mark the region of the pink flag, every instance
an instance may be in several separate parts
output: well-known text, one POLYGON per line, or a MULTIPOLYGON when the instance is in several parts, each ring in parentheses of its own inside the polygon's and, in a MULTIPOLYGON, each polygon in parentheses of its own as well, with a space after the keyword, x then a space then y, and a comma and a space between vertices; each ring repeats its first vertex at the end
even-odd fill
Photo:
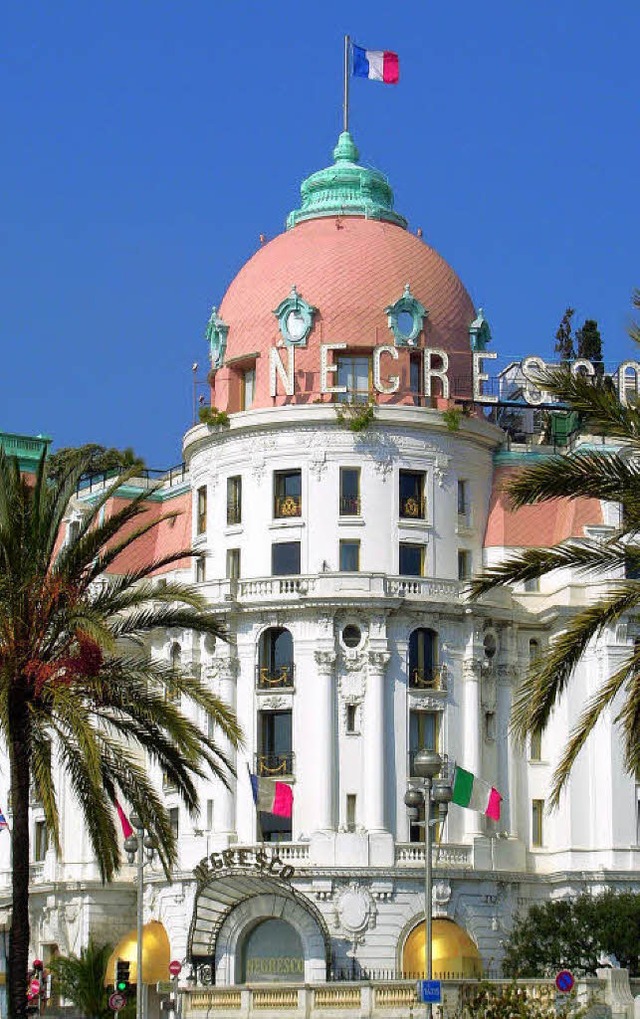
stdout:
POLYGON ((124 839, 130 837, 133 833, 133 829, 121 805, 118 800, 115 800, 115 805, 120 821, 124 839))

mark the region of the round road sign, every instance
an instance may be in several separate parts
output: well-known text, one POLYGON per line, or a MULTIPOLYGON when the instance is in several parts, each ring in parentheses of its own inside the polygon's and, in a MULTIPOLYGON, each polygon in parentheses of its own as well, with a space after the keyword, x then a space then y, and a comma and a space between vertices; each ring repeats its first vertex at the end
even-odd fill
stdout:
POLYGON ((169 964, 169 971, 171 975, 175 977, 179 975, 182 969, 182 964, 177 960, 172 960, 169 964))
POLYGON ((114 1011, 118 1011, 125 1007, 127 1003, 127 999, 125 995, 117 991, 111 993, 108 999, 109 1007, 114 1011))
POLYGON ((555 985, 558 991, 562 993, 568 993, 573 990, 575 982, 574 976, 570 971, 565 969, 558 972, 555 978, 555 985))

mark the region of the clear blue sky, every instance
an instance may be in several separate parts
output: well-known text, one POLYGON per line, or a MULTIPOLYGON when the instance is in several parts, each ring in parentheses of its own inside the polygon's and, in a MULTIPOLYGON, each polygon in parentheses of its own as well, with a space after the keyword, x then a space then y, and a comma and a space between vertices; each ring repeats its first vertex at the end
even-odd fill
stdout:
POLYGON ((600 322, 610 363, 636 352, 626 336, 632 287, 640 286, 638 197, 640 5, 637 0, 539 0, 535 3, 327 0, 319 5, 297 0, 152 0, 28 0, 3 7, 0 47, 2 243, 0 247, 1 430, 52 434, 56 447, 92 441, 135 448, 155 467, 180 461, 180 439, 191 418, 191 364, 207 365, 203 333, 210 308, 257 245, 260 232, 274 236, 297 201, 300 179, 328 163, 341 123, 342 35, 348 31, 361 45, 398 51, 402 82, 396 87, 353 82, 351 125, 363 161, 386 172, 396 192, 396 206, 452 264, 491 323, 495 348, 503 355, 550 354, 555 329, 567 303, 600 322))

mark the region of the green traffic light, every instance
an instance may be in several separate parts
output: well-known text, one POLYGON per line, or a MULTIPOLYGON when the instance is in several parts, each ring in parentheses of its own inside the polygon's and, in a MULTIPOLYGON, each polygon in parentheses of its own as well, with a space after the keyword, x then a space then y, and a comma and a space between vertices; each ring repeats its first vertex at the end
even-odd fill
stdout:
POLYGON ((128 988, 128 982, 123 980, 119 980, 116 984, 116 990, 120 992, 125 992, 128 988))

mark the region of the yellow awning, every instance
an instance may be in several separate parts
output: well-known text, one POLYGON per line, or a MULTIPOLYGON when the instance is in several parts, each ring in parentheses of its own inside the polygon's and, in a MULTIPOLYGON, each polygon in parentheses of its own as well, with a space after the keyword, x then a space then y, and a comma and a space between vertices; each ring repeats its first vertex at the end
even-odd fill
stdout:
MULTIPOLYGON (((168 967, 171 960, 169 939, 162 923, 158 921, 151 921, 142 927, 142 982, 147 985, 171 979, 168 967)), ((116 963, 118 959, 130 962, 130 983, 137 984, 137 932, 134 928, 119 941, 109 959, 106 969, 104 986, 114 986, 116 963)))

